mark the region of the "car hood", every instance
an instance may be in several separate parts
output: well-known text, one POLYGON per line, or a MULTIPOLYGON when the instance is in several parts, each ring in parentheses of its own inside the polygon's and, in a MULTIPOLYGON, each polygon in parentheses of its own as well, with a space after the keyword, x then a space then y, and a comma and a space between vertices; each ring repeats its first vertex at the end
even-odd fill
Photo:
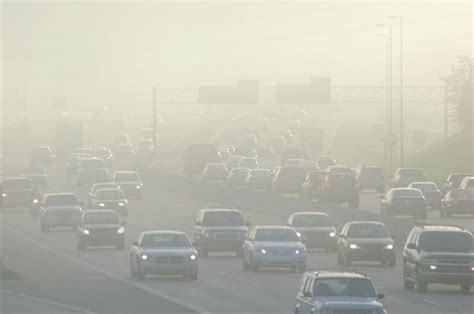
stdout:
POLYGON ((305 247, 303 243, 294 241, 290 242, 284 242, 264 241, 256 241, 254 245, 258 248, 262 247, 263 248, 303 248, 305 247))
POLYGON ((195 251, 197 250, 191 247, 187 247, 189 248, 140 248, 140 254, 144 254, 152 256, 167 256, 171 255, 178 256, 188 256, 193 254, 195 255, 199 254, 195 251))
POLYGON ((321 306, 331 308, 331 307, 344 308, 375 308, 382 307, 382 304, 378 302, 375 298, 363 297, 338 296, 332 296, 330 297, 317 297, 315 300, 320 302, 321 306))

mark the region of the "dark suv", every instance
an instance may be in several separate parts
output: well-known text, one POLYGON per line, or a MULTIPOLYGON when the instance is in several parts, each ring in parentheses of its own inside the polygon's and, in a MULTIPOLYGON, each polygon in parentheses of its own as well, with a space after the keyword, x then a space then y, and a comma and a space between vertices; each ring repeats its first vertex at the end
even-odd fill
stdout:
POLYGON ((330 173, 326 178, 325 182, 322 186, 318 200, 321 202, 338 203, 343 203, 347 202, 350 207, 355 208, 359 208, 359 187, 358 182, 354 174, 330 173))
POLYGON ((235 252, 237 256, 241 256, 243 247, 243 243, 250 223, 245 223, 241 212, 236 209, 214 208, 207 208, 200 211, 196 220, 194 232, 194 238, 196 245, 199 249, 200 256, 207 257, 209 252, 235 252))
POLYGON ((14 207, 23 207, 29 209, 31 209, 34 200, 38 197, 36 189, 34 188, 30 179, 22 177, 7 177, 0 180, 0 209, 4 209, 14 207))
POLYGON ((413 228, 408 237, 403 252, 403 282, 406 289, 415 289, 421 292, 426 291, 428 284, 435 283, 461 286, 462 291, 469 292, 474 280, 474 258, 472 233, 459 227, 451 226, 432 226, 418 226, 413 228))

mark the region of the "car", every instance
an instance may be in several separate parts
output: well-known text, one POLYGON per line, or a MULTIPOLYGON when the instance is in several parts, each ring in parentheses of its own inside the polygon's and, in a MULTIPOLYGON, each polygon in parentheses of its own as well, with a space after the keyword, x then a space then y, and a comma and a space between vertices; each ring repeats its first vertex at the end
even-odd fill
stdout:
POLYGON ((302 273, 306 271, 306 247, 301 241, 296 232, 293 228, 286 226, 258 226, 253 228, 250 232, 243 245, 243 257, 242 261, 244 270, 258 271, 261 268, 288 268, 292 271, 298 271, 302 273))
POLYGON ((336 247, 336 239, 337 232, 336 227, 332 220, 327 213, 319 212, 296 212, 291 215, 288 220, 287 225, 295 229, 300 237, 303 237, 305 245, 308 249, 321 248, 328 250, 334 251, 336 247))
POLYGON ((230 150, 227 148, 219 148, 218 151, 218 153, 220 161, 225 162, 230 158, 231 154, 230 150))
POLYGON ((457 214, 474 214, 474 189, 452 189, 448 191, 441 201, 440 216, 442 218, 446 217, 450 217, 457 214))
POLYGON ((126 216, 128 213, 128 201, 121 189, 117 188, 109 188, 105 189, 98 189, 93 196, 90 201, 90 209, 111 209, 116 211, 123 216, 126 216))
POLYGON ((422 169, 420 168, 398 168, 390 182, 390 186, 393 188, 400 187, 407 187, 410 183, 415 182, 423 182, 427 181, 427 179, 422 169))
POLYGON ((299 167, 303 168, 305 161, 302 159, 288 159, 284 165, 282 166, 291 167, 299 167))
POLYGON ((93 152, 92 148, 87 148, 83 147, 81 148, 77 148, 73 150, 73 154, 80 154, 87 155, 89 157, 93 157, 93 152))
POLYGON ((403 281, 405 289, 415 289, 421 292, 425 292, 430 284, 460 285, 462 291, 469 292, 474 281, 474 268, 473 235, 470 231, 455 226, 432 225, 428 226, 414 226, 408 236, 403 251, 403 281))
POLYGON ((319 155, 322 151, 323 140, 324 132, 319 127, 312 125, 314 124, 309 124, 304 126, 303 126, 300 131, 300 138, 301 142, 306 144, 311 152, 316 154, 319 155))
POLYGON ((284 136, 278 135, 273 135, 275 136, 271 136, 268 141, 269 146, 273 149, 273 151, 277 153, 281 152, 286 145, 287 145, 287 141, 285 140, 284 136))
POLYGON ((79 163, 78 167, 78 171, 85 168, 107 168, 108 166, 106 162, 103 159, 95 157, 90 157, 88 158, 83 158, 79 163))
POLYGON ((431 209, 435 209, 440 210, 442 196, 441 198, 441 193, 438 187, 435 183, 431 182, 413 182, 407 187, 410 188, 419 189, 422 193, 426 201, 427 206, 431 208, 431 209))
POLYGON ((247 176, 250 171, 250 169, 249 168, 245 168, 237 167, 238 168, 233 168, 229 173, 227 177, 227 184, 230 186, 243 186, 246 184, 246 180, 247 176))
POLYGON ((302 185, 306 177, 306 172, 304 168, 298 167, 279 167, 274 174, 273 187, 274 191, 278 193, 301 193, 302 185))
POLYGON ((302 186, 302 196, 307 199, 311 200, 315 198, 319 198, 320 193, 322 185, 325 181, 327 176, 329 175, 329 171, 321 170, 309 172, 302 186))
POLYGON ((0 179, 0 191, 1 195, 0 200, 0 209, 3 210, 9 208, 15 208, 22 207, 31 210, 34 200, 37 200, 38 194, 36 189, 33 185, 31 180, 27 178, 23 177, 6 177, 0 179))
POLYGON ((202 178, 203 180, 212 181, 225 181, 227 177, 228 173, 228 169, 224 163, 208 163, 204 169, 202 174, 202 178))
POLYGON ((151 139, 140 139, 136 141, 135 145, 135 149, 137 154, 152 154, 154 149, 153 140, 151 139))
POLYGON ((354 313, 367 314, 386 314, 383 304, 379 300, 384 299, 384 294, 380 293, 377 294, 371 280, 367 275, 348 270, 320 270, 315 269, 307 271, 303 276, 296 299, 295 314, 300 314, 309 313, 314 314, 318 313, 323 314, 347 314, 354 313))
POLYGON ((40 228, 42 232, 48 232, 51 228, 62 227, 71 227, 74 231, 80 223, 81 217, 83 213, 81 207, 77 206, 56 206, 52 207, 47 207, 43 209, 40 213, 40 228))
POLYGON ((273 159, 274 155, 274 152, 271 146, 267 145, 260 145, 257 149, 257 151, 256 152, 260 159, 269 160, 273 159))
POLYGON ((412 215, 416 219, 426 219, 427 217, 426 201, 421 191, 417 189, 401 188, 391 188, 385 195, 381 197, 381 214, 390 216, 395 215, 412 215))
POLYGON ((114 183, 97 183, 92 185, 88 193, 88 197, 89 199, 88 203, 88 207, 91 207, 91 200, 95 195, 96 191, 100 189, 120 189, 120 187, 114 183))
POLYGON ((38 187, 36 188, 43 187, 47 187, 48 180, 48 176, 46 171, 43 167, 35 165, 30 165, 23 170, 23 172, 22 176, 30 179, 34 187, 38 187))
POLYGON ((241 146, 237 147, 234 153, 237 155, 240 155, 244 157, 257 157, 256 151, 251 147, 249 146, 241 146))
POLYGON ((452 189, 459 188, 459 186, 461 182, 465 177, 470 176, 474 176, 474 175, 465 173, 452 173, 448 175, 448 176, 443 182, 442 191, 443 195, 447 193, 448 191, 452 189))
POLYGON ((85 154, 73 154, 66 164, 67 168, 67 177, 70 178, 75 175, 77 174, 80 162, 85 158, 87 158, 91 157, 85 154))
POLYGON ((459 188, 464 189, 474 189, 474 176, 468 176, 470 177, 465 177, 461 182, 459 186, 459 188))
POLYGON ((350 266, 353 261, 376 261, 381 263, 381 265, 387 265, 391 267, 396 267, 396 259, 395 244, 391 235, 386 227, 382 222, 368 221, 353 221, 345 224, 338 236, 337 243, 337 263, 340 265, 350 266))
POLYGON ((243 157, 244 156, 238 155, 231 155, 227 161, 226 164, 227 169, 230 170, 234 169, 234 168, 238 167, 238 166, 240 162, 243 157))
POLYGON ((198 251, 193 247, 188 238, 183 232, 161 230, 163 231, 150 231, 142 232, 138 237, 137 241, 133 242, 130 251, 130 268, 131 276, 140 280, 144 280, 147 275, 180 275, 191 280, 198 280, 198 251))
POLYGON ((240 161, 238 165, 238 167, 248 168, 253 169, 255 169, 259 167, 259 162, 258 164, 257 158, 253 157, 243 157, 240 161))
POLYGON ((113 157, 112 153, 110 149, 105 147, 100 147, 96 148, 93 148, 93 157, 99 158, 105 161, 107 167, 111 167, 113 163, 113 157))
POLYGON ((112 181, 121 189, 127 198, 133 197, 137 199, 143 199, 143 192, 144 186, 140 178, 139 174, 135 171, 116 171, 113 175, 112 181))
POLYGON ((379 193, 385 193, 384 172, 382 167, 376 166, 362 166, 357 169, 356 176, 360 186, 360 190, 371 189, 375 189, 379 193))
POLYGON ((99 183, 108 182, 109 180, 109 174, 107 168, 81 168, 78 170, 77 185, 79 186, 83 186, 83 185, 99 183))
POLYGON ((78 228, 76 233, 77 245, 77 250, 84 250, 91 246, 113 246, 118 250, 123 250, 125 246, 125 230, 124 226, 125 224, 115 210, 107 210, 90 210, 84 211, 78 228))
POLYGON ((272 190, 273 176, 270 170, 268 169, 252 169, 248 174, 246 178, 246 183, 247 189, 252 190, 256 189, 261 190, 265 190, 270 191, 272 190))
POLYGON ((348 203, 349 207, 354 208, 359 208, 359 191, 360 193, 358 182, 354 174, 338 173, 333 173, 329 172, 324 181, 319 192, 318 201, 324 203, 348 203))
POLYGON ((286 165, 289 159, 295 159, 303 161, 304 160, 303 153, 300 147, 298 146, 287 146, 283 148, 283 149, 280 156, 280 163, 282 166, 286 165))
POLYGON ((318 166, 321 170, 326 170, 329 166, 333 166, 336 165, 336 161, 334 157, 329 155, 321 155, 323 156, 319 156, 317 160, 318 166))
POLYGON ((42 165, 46 166, 50 166, 54 163, 55 155, 51 147, 47 146, 38 146, 33 149, 31 153, 31 163, 34 164, 42 165))
POLYGON ((237 209, 221 208, 205 208, 200 211, 195 222, 194 235, 194 240, 202 257, 207 257, 209 252, 235 252, 237 256, 242 256, 242 246, 250 223, 245 221, 241 212, 237 209))
MULTIPOLYGON (((139 137, 141 137, 143 139, 152 140, 152 142, 154 137, 156 141, 158 138, 158 134, 156 134, 154 129, 152 128, 142 128, 141 130, 140 128, 139 137)), ((160 125, 161 121, 161 117, 158 117, 157 115, 157 121, 160 125)), ((153 122, 150 123, 153 125, 153 122)))

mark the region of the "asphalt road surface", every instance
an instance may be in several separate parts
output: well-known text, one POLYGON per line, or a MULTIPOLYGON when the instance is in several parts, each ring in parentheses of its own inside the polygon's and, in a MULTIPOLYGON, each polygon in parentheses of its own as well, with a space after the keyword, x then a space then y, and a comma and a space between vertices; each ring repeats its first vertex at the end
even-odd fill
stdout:
MULTIPOLYGON (((181 230, 192 236, 193 224, 198 211, 205 206, 233 206, 242 209, 246 219, 255 225, 266 224, 283 224, 291 212, 310 209, 328 211, 340 225, 348 220, 371 217, 376 220, 377 215, 334 206, 324 206, 290 197, 282 197, 267 193, 256 193, 238 190, 231 190, 219 184, 204 184, 195 179, 149 174, 145 176, 145 198, 140 201, 132 200, 127 223, 127 241, 126 250, 94 249, 82 252, 76 250, 75 234, 70 230, 54 230, 49 233, 41 233, 38 221, 25 213, 8 212, 1 215, 1 246, 2 258, 6 266, 22 275, 21 279, 1 281, 1 313, 203 313, 288 313, 293 312, 295 302, 294 297, 300 284, 301 274, 282 270, 263 271, 258 273, 243 272, 241 260, 229 254, 218 254, 199 261, 199 279, 194 282, 176 278, 150 278, 143 282, 136 281, 130 277, 128 247, 141 231, 165 228, 181 230)), ((369 274, 379 292, 384 292, 387 298, 383 301, 388 313, 472 313, 474 306, 473 294, 462 294, 458 286, 430 285, 428 292, 423 294, 403 289, 400 262, 396 268, 381 267, 377 263, 354 264, 351 268, 369 274)), ((76 191, 84 201, 87 188, 77 189, 73 184, 63 179, 63 169, 57 168, 50 171, 50 191, 76 191)), ((337 268, 335 253, 315 251, 309 253, 308 268, 337 268)), ((391 218, 385 223, 402 242, 413 221, 391 218)))

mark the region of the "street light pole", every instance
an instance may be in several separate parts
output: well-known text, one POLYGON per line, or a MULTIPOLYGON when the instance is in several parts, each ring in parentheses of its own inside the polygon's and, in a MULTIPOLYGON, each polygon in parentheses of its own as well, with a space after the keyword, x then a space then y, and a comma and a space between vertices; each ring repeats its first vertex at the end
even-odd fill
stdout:
POLYGON ((385 117, 384 152, 384 161, 387 165, 388 157, 388 147, 391 146, 389 141, 390 137, 388 136, 389 131, 388 127, 390 123, 390 100, 389 96, 390 80, 390 70, 389 66, 390 58, 390 53, 389 36, 386 34, 377 34, 377 36, 386 38, 386 85, 385 96, 386 100, 385 111, 385 117))

